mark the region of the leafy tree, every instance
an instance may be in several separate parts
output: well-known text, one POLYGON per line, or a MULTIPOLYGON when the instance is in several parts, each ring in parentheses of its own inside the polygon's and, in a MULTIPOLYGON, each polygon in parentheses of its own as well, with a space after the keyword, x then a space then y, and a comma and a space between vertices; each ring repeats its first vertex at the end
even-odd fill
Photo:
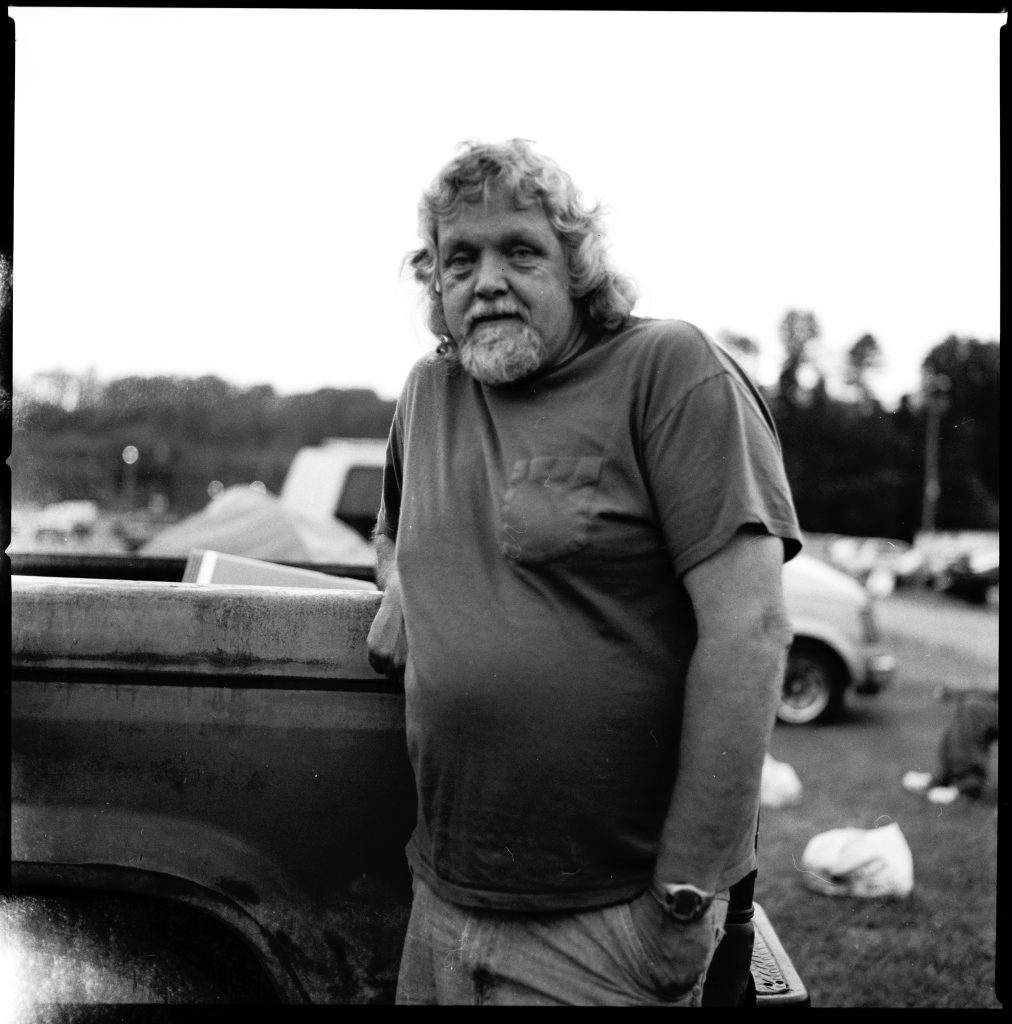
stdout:
POLYGON ((865 334, 852 345, 847 354, 847 365, 845 375, 845 382, 852 386, 863 399, 870 400, 872 396, 867 380, 868 372, 878 367, 882 360, 882 354, 878 341, 870 334, 865 334))
POLYGON ((929 352, 921 366, 926 389, 944 382, 944 396, 940 411, 939 436, 940 491, 936 523, 939 529, 996 529, 998 525, 1000 360, 999 344, 951 335, 929 352))
POLYGON ((167 496, 173 510, 182 514, 204 506, 209 482, 217 479, 227 486, 259 480, 277 493, 297 448, 335 436, 387 436, 395 406, 365 389, 322 389, 310 395, 278 396, 269 384, 241 389, 211 375, 195 379, 175 376, 118 378, 103 386, 87 376, 79 389, 70 374, 42 394, 18 393, 12 454, 12 500, 43 501, 88 497, 114 508, 125 492, 126 472, 121 453, 127 444, 136 446, 141 454, 132 472, 136 502, 143 505, 155 493, 167 496), (65 399, 70 394, 81 395, 76 404, 65 399))
POLYGON ((912 539, 918 525, 920 466, 896 429, 891 415, 876 404, 856 403, 833 398, 826 389, 824 379, 820 376, 805 403, 792 407, 780 403, 775 408, 786 468, 802 528, 809 531, 912 539))
POLYGON ((807 360, 809 345, 819 337, 820 329, 813 312, 793 310, 787 312, 780 325, 780 336, 785 352, 785 356, 778 380, 778 393, 781 400, 789 407, 797 406, 800 386, 798 379, 799 372, 807 360))

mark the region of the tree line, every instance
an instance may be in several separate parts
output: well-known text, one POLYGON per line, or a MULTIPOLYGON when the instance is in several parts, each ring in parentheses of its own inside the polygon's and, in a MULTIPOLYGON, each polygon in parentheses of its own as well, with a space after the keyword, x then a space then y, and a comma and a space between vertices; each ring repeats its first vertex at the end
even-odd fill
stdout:
POLYGON ((157 500, 181 516, 206 505, 212 481, 224 487, 258 481, 277 494, 296 450, 331 437, 386 437, 396 403, 382 400, 372 390, 322 388, 309 394, 279 395, 267 384, 243 389, 211 375, 193 379, 178 376, 126 377, 105 384, 67 374, 51 375, 49 394, 16 395, 11 465, 13 503, 38 503, 75 498, 93 500, 107 508, 121 508, 125 501, 141 507, 157 500), (123 458, 127 448, 136 449, 134 462, 123 458))
MULTIPOLYGON (((801 523, 806 531, 910 539, 925 525, 944 530, 998 529, 999 345, 951 335, 931 350, 922 364, 923 388, 889 411, 877 400, 867 380, 882 357, 874 336, 864 335, 848 350, 844 398, 831 394, 824 375, 814 371, 810 352, 819 335, 819 324, 811 312, 791 309, 780 324, 784 357, 776 383, 763 389, 776 422, 801 523), (934 494, 924 484, 934 477, 939 484, 934 494)), ((86 498, 113 509, 159 502, 181 516, 206 505, 211 482, 226 486, 258 481, 277 494, 296 450, 331 437, 386 437, 396 404, 367 389, 322 388, 306 394, 278 395, 270 385, 240 388, 213 376, 126 377, 107 382, 58 372, 47 375, 48 392, 15 393, 12 451, 12 504, 86 498), (137 450, 136 459, 123 458, 128 446, 137 450)), ((720 341, 748 367, 759 347, 746 337, 725 332, 720 341)))
POLYGON ((833 398, 821 373, 807 388, 799 383, 807 346, 819 331, 812 314, 789 313, 781 326, 786 355, 776 386, 766 392, 784 448, 785 463, 802 526, 808 531, 912 540, 920 529, 959 530, 997 530, 1000 365, 998 343, 951 336, 933 348, 921 364, 923 387, 917 394, 903 396, 895 410, 885 410, 869 388, 866 377, 880 355, 874 338, 866 334, 850 348, 847 375, 853 398, 833 398), (938 488, 929 498, 924 491, 933 459, 938 488))

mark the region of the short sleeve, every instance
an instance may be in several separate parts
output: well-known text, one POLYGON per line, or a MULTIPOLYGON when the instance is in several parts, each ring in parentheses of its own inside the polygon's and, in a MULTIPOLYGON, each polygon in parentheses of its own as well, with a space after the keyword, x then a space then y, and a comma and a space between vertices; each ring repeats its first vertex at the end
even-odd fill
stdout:
POLYGON ((383 473, 380 505, 377 518, 377 532, 392 540, 396 540, 401 508, 403 474, 402 469, 402 403, 398 403, 388 437, 383 473))
POLYGON ((721 549, 739 530, 755 526, 784 541, 785 562, 801 549, 801 537, 775 426, 760 396, 730 372, 718 372, 696 384, 656 423, 645 438, 644 448, 647 476, 668 550, 679 577, 721 549))

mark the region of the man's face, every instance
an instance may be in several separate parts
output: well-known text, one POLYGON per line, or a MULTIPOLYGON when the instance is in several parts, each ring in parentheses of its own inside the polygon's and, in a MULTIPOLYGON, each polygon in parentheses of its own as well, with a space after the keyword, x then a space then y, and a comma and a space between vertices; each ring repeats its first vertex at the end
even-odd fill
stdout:
POLYGON ((461 363, 467 372, 484 383, 498 385, 518 381, 570 354, 580 341, 580 317, 569 291, 569 273, 564 251, 540 204, 519 210, 510 199, 495 192, 487 202, 466 203, 454 218, 442 218, 437 222, 438 272, 444 315, 450 334, 458 345, 461 363))

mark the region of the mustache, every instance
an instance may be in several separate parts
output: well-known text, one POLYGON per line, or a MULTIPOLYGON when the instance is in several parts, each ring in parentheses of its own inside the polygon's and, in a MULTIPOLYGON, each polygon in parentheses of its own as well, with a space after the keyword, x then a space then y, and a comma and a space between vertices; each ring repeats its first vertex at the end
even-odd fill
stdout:
POLYGON ((465 329, 470 332, 476 325, 484 320, 508 316, 515 316, 521 319, 525 319, 522 310, 513 305, 505 304, 496 304, 477 308, 468 314, 465 320, 465 329))

